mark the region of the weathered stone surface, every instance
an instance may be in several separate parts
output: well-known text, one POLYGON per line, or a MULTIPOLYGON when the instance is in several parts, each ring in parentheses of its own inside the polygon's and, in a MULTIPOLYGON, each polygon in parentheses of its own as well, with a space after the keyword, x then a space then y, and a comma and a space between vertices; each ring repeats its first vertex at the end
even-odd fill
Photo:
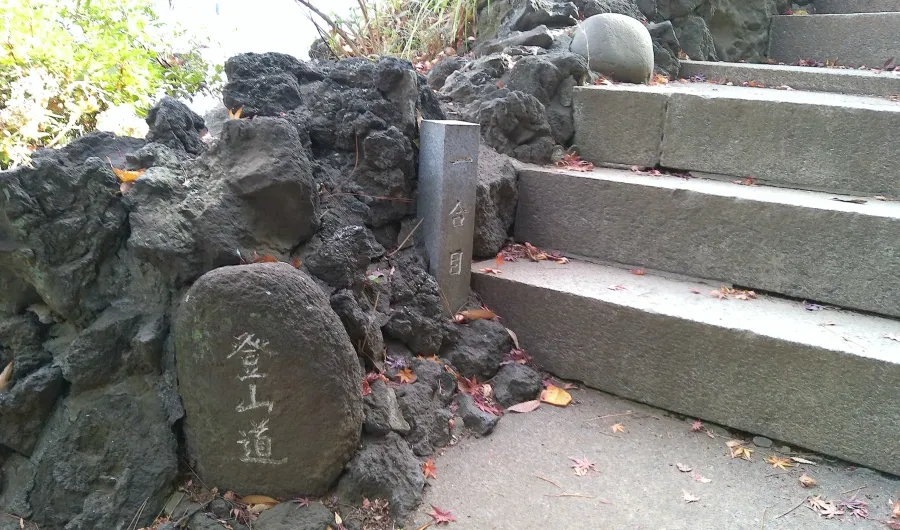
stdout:
POLYGON ((203 119, 183 103, 166 95, 148 113, 146 119, 149 129, 147 136, 147 141, 159 143, 173 149, 196 155, 206 150, 199 133, 206 128, 203 119))
POLYGON ((502 407, 509 407, 519 403, 536 399, 542 389, 542 379, 540 374, 530 367, 516 363, 511 363, 503 366, 492 382, 494 398, 502 407))
POLYGON ((465 324, 451 326, 448 338, 441 352, 441 357, 446 359, 465 377, 470 378, 474 376, 481 380, 485 380, 494 376, 497 372, 504 356, 512 347, 512 340, 502 323, 490 320, 478 320, 465 324))
POLYGON ((651 23, 646 26, 653 41, 654 63, 654 71, 665 75, 671 79, 678 78, 680 69, 681 62, 679 58, 679 52, 681 47, 671 21, 666 20, 659 23, 651 23))
POLYGON ((636 2, 632 0, 576 0, 576 4, 579 8, 580 15, 586 18, 599 14, 606 13, 616 13, 628 16, 637 20, 645 20, 646 18, 639 8, 636 2))
MULTIPOLYGON (((579 380, 594 388, 694 417, 787 442, 896 474, 900 469, 893 446, 900 423, 895 411, 896 388, 900 383, 900 343, 881 338, 888 333, 900 334, 900 322, 848 312, 809 312, 796 302, 764 296, 749 302, 694 295, 690 289, 708 292, 710 285, 677 281, 651 275, 637 277, 624 269, 574 262, 565 265, 520 262, 505 265, 503 275, 473 274, 474 286, 491 308, 501 313, 538 364, 561 377, 579 380), (799 381, 790 370, 772 374, 771 362, 803 367, 804 377, 799 381), (722 400, 723 394, 743 396, 741 400, 722 400), (608 286, 622 284, 626 290, 610 290, 608 286)), ((490 261, 472 265, 474 270, 490 265, 490 261)))
POLYGON ((412 384, 403 385, 394 390, 404 418, 411 427, 406 439, 412 447, 412 451, 419 456, 427 456, 433 454, 434 450, 447 445, 450 441, 449 428, 450 412, 433 399, 434 390, 426 382, 417 382, 412 384))
POLYGON ((475 215, 475 227, 473 245, 473 255, 477 258, 484 258, 496 255, 506 241, 515 216, 515 212, 518 195, 516 184, 517 174, 516 168, 508 157, 501 155, 489 147, 482 145, 479 152, 478 163, 478 179, 475 215))
POLYGON ((475 217, 478 158, 480 141, 478 124, 453 121, 428 121, 423 121, 421 130, 420 157, 417 212, 422 224, 420 238, 428 258, 429 271, 436 279, 452 315, 466 302, 469 292, 470 269, 466 265, 471 262, 475 217))
POLYGON ((475 57, 479 57, 500 52, 508 48, 516 46, 535 46, 543 48, 550 48, 553 43, 553 38, 546 26, 541 25, 527 31, 514 32, 508 36, 480 43, 473 52, 475 57))
POLYGON ((759 436, 754 436, 752 440, 754 445, 758 446, 756 447, 768 448, 772 447, 773 443, 771 439, 765 437, 759 436))
POLYGON ((694 61, 681 61, 681 77, 707 80, 720 79, 739 85, 753 81, 771 87, 788 86, 797 90, 802 90, 887 97, 900 93, 900 76, 874 72, 866 70, 804 67, 800 66, 694 61))
POLYGON ((320 503, 313 502, 306 506, 301 507, 291 502, 283 502, 261 513, 258 520, 254 524, 254 528, 261 530, 321 530, 334 523, 335 519, 334 513, 320 503))
POLYGON ((334 482, 355 449, 363 421, 359 382, 362 376, 353 348, 338 318, 330 308, 328 299, 307 275, 282 262, 216 269, 200 278, 188 292, 177 314, 175 343, 181 394, 185 408, 188 441, 205 481, 238 491, 266 491, 277 496, 323 493, 334 482))
POLYGON ((574 98, 574 116, 577 124, 575 142, 582 157, 595 163, 601 162, 652 167, 659 164, 662 136, 666 115, 667 99, 657 94, 618 90, 622 85, 614 85, 613 89, 599 96, 593 91, 601 89, 590 87, 576 88, 574 98))
POLYGON ((388 318, 374 308, 364 311, 350 289, 344 289, 333 294, 330 298, 331 307, 339 317, 344 326, 355 349, 360 357, 371 359, 380 358, 384 350, 384 341, 381 326, 388 318))
POLYGON ((768 53, 770 58, 790 64, 802 59, 824 61, 836 61, 839 65, 880 67, 891 57, 900 57, 900 44, 896 37, 896 29, 900 24, 900 12, 887 13, 871 13, 805 16, 775 16, 772 20, 771 38, 768 53))
POLYGON ((59 150, 47 150, 33 160, 34 168, 21 167, 0 176, 0 268, 32 286, 35 292, 52 312, 73 323, 85 323, 110 303, 109 286, 117 283, 111 264, 116 261, 115 254, 127 237, 127 213, 122 201, 115 197, 119 182, 105 159, 106 153, 120 149, 124 155, 143 145, 142 141, 124 142, 107 133, 95 133, 82 138, 59 150))
POLYGON ((891 178, 891 154, 900 137, 900 106, 884 99, 821 93, 698 84, 640 87, 624 85, 576 89, 576 113, 580 124, 585 124, 576 139, 584 159, 650 167, 658 162, 666 167, 728 175, 740 178, 750 175, 762 181, 808 189, 891 196, 900 194, 900 183, 891 178), (758 132, 778 129, 796 142, 787 150, 780 136, 765 135, 758 132), (618 140, 609 127, 601 124, 601 116, 605 123, 634 123, 619 131, 618 140), (664 128, 659 135, 655 133, 664 119, 664 128), (624 138, 634 138, 634 143, 625 142, 624 138), (658 160, 653 155, 654 151, 662 154, 658 160), (822 130, 832 131, 823 138, 822 130))
POLYGON ((860 13, 895 12, 900 12, 900 1, 896 0, 815 0, 814 5, 816 14, 837 14, 860 13))
POLYGON ((587 58, 590 69, 616 80, 634 83, 647 83, 653 72, 654 58, 652 38, 644 25, 629 16, 615 13, 606 13, 592 16, 583 21, 576 31, 570 47, 571 51, 587 58))
POLYGON ((478 408, 470 395, 466 394, 457 394, 454 400, 458 407, 457 414, 461 417, 466 428, 469 429, 478 436, 486 436, 491 433, 501 417, 484 411, 478 408))
POLYGON ((459 56, 451 56, 443 59, 434 65, 428 74, 428 83, 431 88, 435 90, 439 90, 443 87, 446 80, 451 74, 462 68, 469 63, 469 59, 459 56))
POLYGON ((834 195, 758 186, 745 186, 710 180, 636 175, 629 171, 599 170, 583 177, 545 171, 531 170, 519 174, 520 200, 515 228, 515 238, 540 246, 562 248, 574 254, 738 285, 758 290, 900 317, 900 285, 873 281, 872 270, 885 277, 900 277, 900 262, 896 259, 900 246, 895 234, 900 233, 900 203, 871 201, 863 205, 834 201, 834 195))
POLYGON ((675 31, 680 47, 689 58, 700 60, 710 60, 714 61, 718 60, 713 39, 706 22, 702 17, 695 15, 688 15, 679 21, 675 31))
POLYGON ((391 514, 400 520, 413 510, 419 502, 425 482, 420 463, 407 444, 398 434, 391 433, 383 438, 368 440, 349 464, 338 485, 337 491, 343 502, 356 505, 360 503, 363 497, 370 499, 386 499, 390 504, 391 514))
POLYGON ((372 260, 384 255, 384 248, 378 244, 370 230, 362 226, 349 226, 340 229, 329 238, 324 241, 312 254, 307 257, 304 263, 309 272, 336 289, 357 286, 362 283, 365 278, 365 270, 372 260))
POLYGON ((476 120, 482 127, 482 134, 489 145, 501 153, 510 155, 522 161, 540 163, 549 161, 553 153, 554 145, 544 106, 535 96, 518 91, 512 91, 496 98, 482 103, 475 112, 476 120))
POLYGON ((46 366, 18 381, 7 391, 0 393, 0 443, 7 447, 27 456, 31 453, 44 425, 63 389, 63 379, 59 368, 54 366, 46 366))
POLYGON ((260 117, 252 120, 229 120, 224 124, 221 139, 210 152, 209 161, 211 170, 220 173, 237 196, 253 209, 253 228, 292 247, 309 239, 318 227, 319 205, 312 167, 302 141, 295 128, 285 119, 260 117))
POLYGON ((395 271, 391 285, 391 317, 382 329, 385 337, 400 341, 418 354, 428 356, 438 354, 444 339, 445 305, 435 279, 426 272, 424 260, 414 255, 401 256, 400 262, 395 271))
POLYGON ((119 528, 141 512, 137 522, 139 526, 149 526, 164 503, 177 470, 176 439, 164 417, 154 389, 142 378, 133 378, 116 385, 83 393, 66 399, 51 417, 31 457, 33 482, 28 499, 31 513, 15 512, 46 528, 63 528, 75 530, 90 530, 100 528, 119 528))
POLYGON ((382 381, 377 381, 371 384, 371 393, 364 398, 364 409, 365 417, 363 427, 365 433, 377 436, 383 436, 392 431, 405 435, 410 431, 411 427, 404 417, 397 401, 394 389, 390 387, 382 381))

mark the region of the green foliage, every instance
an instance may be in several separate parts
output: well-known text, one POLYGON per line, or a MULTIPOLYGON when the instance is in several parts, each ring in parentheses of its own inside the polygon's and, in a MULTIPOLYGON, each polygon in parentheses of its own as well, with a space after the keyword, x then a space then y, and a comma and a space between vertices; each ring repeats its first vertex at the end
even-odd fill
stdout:
POLYGON ((313 0, 295 0, 312 11, 323 24, 317 24, 331 49, 337 56, 397 56, 416 62, 432 61, 448 53, 453 54, 466 48, 474 36, 475 20, 479 5, 486 0, 359 0, 359 9, 352 10, 350 16, 343 18, 327 15, 314 4, 320 3, 313 0))
POLYGON ((180 98, 215 90, 220 81, 221 67, 212 68, 200 55, 201 44, 182 31, 166 28, 153 9, 152 0, 0 0, 0 169, 27 162, 30 152, 39 147, 60 146, 81 134, 95 130, 98 118, 121 119, 120 134, 136 129, 141 124, 127 123, 127 117, 143 116, 163 92, 180 98))

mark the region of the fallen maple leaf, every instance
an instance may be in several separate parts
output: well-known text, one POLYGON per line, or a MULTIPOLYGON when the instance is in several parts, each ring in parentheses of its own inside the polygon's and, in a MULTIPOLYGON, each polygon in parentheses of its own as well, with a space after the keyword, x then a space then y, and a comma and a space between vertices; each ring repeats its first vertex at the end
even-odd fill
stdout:
POLYGON ((428 514, 434 521, 437 525, 444 524, 449 524, 450 522, 454 522, 457 520, 455 518, 449 510, 443 510, 433 505, 432 506, 432 511, 428 514))
POLYGON ((414 383, 417 379, 417 375, 409 368, 405 368, 407 369, 400 370, 397 375, 401 383, 408 383, 406 384, 414 383))
POLYGON ((693 495, 687 491, 683 489, 683 496, 684 500, 688 503, 697 502, 701 499, 697 496, 693 495))
POLYGON ((698 419, 693 422, 690 429, 693 432, 698 432, 704 429, 704 426, 702 422, 698 419))
POLYGON ((813 510, 821 516, 828 519, 832 519, 836 516, 844 514, 844 511, 839 508, 831 501, 827 501, 819 495, 818 495, 809 499, 809 503, 813 510))
POLYGON ((299 508, 308 507, 309 505, 309 498, 299 497, 294 499, 291 501, 298 505, 299 508))
POLYGON ((894 501, 892 505, 891 513, 891 517, 896 519, 900 519, 900 499, 894 501))
POLYGON ((645 270, 643 269, 634 269, 630 270, 630 273, 634 275, 641 276, 645 275, 645 270))
POLYGON ((106 157, 114 173, 119 179, 123 183, 127 183, 136 181, 145 171, 144 169, 136 170, 124 170, 114 167, 109 157, 106 157))
POLYGON ((669 83, 669 79, 667 76, 660 74, 655 74, 649 83, 651 85, 664 85, 669 83))
POLYGON ((563 407, 568 405, 571 401, 571 395, 564 390, 554 385, 550 384, 541 392, 540 401, 554 405, 563 407))
POLYGON ((291 263, 294 268, 298 269, 300 268, 302 263, 300 259, 298 258, 294 258, 291 263))
POLYGON ((676 467, 679 471, 687 473, 692 471, 691 467, 685 464, 681 463, 676 463, 676 467))
POLYGON ((479 272, 487 274, 501 274, 502 272, 501 270, 492 268, 481 268, 483 269, 479 269, 479 272))
POLYGON ((614 433, 620 432, 623 433, 625 432, 625 429, 623 425, 619 423, 617 423, 613 425, 612 424, 611 428, 614 433))
POLYGON ((428 458, 422 465, 423 474, 426 479, 430 478, 437 479, 436 471, 436 467, 434 462, 432 458, 428 458))
POLYGON ((467 378, 460 376, 457 381, 457 386, 460 392, 467 394, 472 395, 478 392, 480 388, 480 384, 477 381, 476 375, 471 377, 472 378, 467 378))
POLYGON ((496 255, 495 261, 497 267, 501 267, 504 262, 504 256, 503 252, 501 252, 496 255))
POLYGON ((242 114, 243 106, 242 106, 237 109, 233 111, 230 109, 228 109, 228 119, 240 119, 242 114))
POLYGON ((692 474, 692 479, 697 482, 702 483, 708 483, 712 482, 712 480, 701 475, 696 473, 692 474))
POLYGON ((525 413, 533 411, 540 407, 540 400, 533 400, 517 404, 506 409, 509 411, 519 413, 525 413))
POLYGON ((592 163, 584 160, 577 154, 573 153, 566 153, 561 160, 557 161, 557 166, 565 169, 586 172, 592 171, 594 167, 592 163))
POLYGON ((849 511, 852 516, 862 519, 868 519, 869 516, 867 500, 859 499, 855 496, 849 499, 840 501, 838 504, 839 508, 849 511))
POLYGON ((791 467, 796 467, 797 464, 793 464, 790 460, 782 458, 772 455, 764 461, 770 464, 776 469, 786 470, 791 467))
POLYGON ((715 439, 716 435, 709 429, 707 429, 706 428, 705 433, 709 438, 714 439, 715 439))
POLYGON ((590 471, 596 471, 595 464, 584 457, 580 459, 573 457, 568 458, 574 462, 571 466, 574 470, 575 475, 580 476, 585 476, 590 471))
POLYGON ((277 263, 279 260, 275 257, 266 253, 265 255, 255 257, 252 263, 277 263))
POLYGON ((744 446, 742 441, 737 440, 731 440, 725 443, 729 447, 731 454, 731 458, 742 458, 746 460, 750 461, 753 450, 748 448, 744 446))
POLYGON ((477 320, 493 320, 497 318, 496 314, 490 310, 485 308, 468 310, 459 312, 455 315, 454 320, 457 323, 466 323, 477 320))
POLYGON ((807 488, 813 487, 817 485, 817 481, 806 473, 803 473, 799 478, 800 485, 807 488))

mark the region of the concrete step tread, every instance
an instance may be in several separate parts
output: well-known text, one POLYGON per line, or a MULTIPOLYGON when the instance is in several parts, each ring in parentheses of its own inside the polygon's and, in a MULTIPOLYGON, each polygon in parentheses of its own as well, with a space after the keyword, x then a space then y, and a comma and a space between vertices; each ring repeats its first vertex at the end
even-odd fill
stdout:
MULTIPOLYGON (((889 519, 890 505, 900 488, 900 478, 881 475, 870 470, 820 458, 779 443, 768 449, 747 442, 752 461, 731 458, 726 445, 731 435, 719 426, 708 425, 717 436, 711 439, 703 432, 690 432, 691 418, 684 420, 668 412, 590 389, 571 391, 575 404, 562 408, 545 405, 527 414, 505 414, 491 435, 481 439, 466 437, 434 458, 438 479, 430 480, 422 504, 405 527, 412 530, 433 520, 427 515, 433 505, 452 512, 456 519, 447 530, 545 530, 549 529, 590 530, 666 529, 671 530, 800 530, 820 529, 887 530, 881 521, 889 519), (849 498, 863 485, 859 498, 868 501, 871 521, 854 518, 849 512, 829 521, 800 505, 809 494, 838 502, 849 498), (800 465, 781 472, 764 461, 773 455, 785 459, 796 456, 814 460, 822 465, 800 465), (584 458, 594 463, 597 471, 581 477, 574 475, 569 457, 584 458), (803 488, 798 479, 804 472, 815 478, 820 486, 811 491, 803 488), (683 491, 699 497, 699 502, 686 503, 683 491), (620 422, 626 432, 614 434, 610 426, 620 422), (689 465, 691 472, 680 472, 675 464, 689 465), (698 482, 697 477, 708 479, 707 483, 698 482)), ((739 395, 722 398, 740 400, 739 395)))
POLYGON ((542 368, 562 378, 573 379, 609 393, 834 456, 900 476, 900 462, 896 454, 900 417, 897 413, 897 390, 900 386, 900 343, 892 339, 900 332, 900 321, 841 310, 806 311, 800 303, 762 295, 753 300, 718 299, 710 294, 715 285, 655 275, 652 271, 640 276, 609 266, 577 261, 564 264, 522 261, 500 265, 501 274, 482 273, 481 268, 497 266, 493 260, 473 265, 473 286, 486 305, 502 317, 504 325, 515 331, 522 346, 542 368))
MULTIPOLYGON (((653 313, 734 330, 741 330, 783 341, 799 343, 900 365, 900 341, 893 340, 887 336, 900 337, 900 321, 839 309, 807 311, 803 303, 760 294, 753 300, 719 299, 710 293, 719 285, 668 277, 651 271, 639 276, 624 268, 573 259, 568 263, 518 261, 503 264, 495 280, 502 282, 515 282, 653 313)), ((484 276, 491 274, 480 271, 485 268, 496 268, 496 263, 492 260, 473 264, 473 274, 484 276)))
POLYGON ((556 175, 563 174, 570 177, 599 180, 642 186, 675 190, 688 190, 715 196, 744 199, 754 201, 849 213, 900 220, 900 200, 882 200, 837 194, 760 185, 743 185, 735 182, 693 177, 685 178, 669 175, 652 176, 633 171, 600 167, 595 167, 591 172, 583 172, 537 166, 529 164, 521 164, 522 170, 550 173, 556 175), (857 199, 868 201, 862 204, 844 201, 857 199))
POLYGON ((675 81, 666 84, 648 85, 625 84, 595 85, 575 88, 580 91, 617 91, 658 94, 689 94, 708 98, 771 102, 778 102, 857 109, 874 110, 900 114, 900 102, 871 96, 799 90, 783 90, 775 88, 763 88, 721 85, 712 83, 704 83, 675 81))
POLYGON ((515 239, 596 259, 745 286, 757 290, 900 318, 900 286, 894 281, 900 274, 900 202, 850 198, 841 195, 696 178, 642 175, 631 171, 602 168, 587 173, 527 166, 519 171, 519 200, 515 224, 515 239), (862 205, 844 200, 867 200, 862 205))
POLYGON ((847 68, 827 68, 783 65, 683 60, 681 64, 680 77, 687 78, 701 74, 708 80, 724 80, 735 83, 754 82, 763 83, 769 87, 774 87, 786 85, 797 90, 830 92, 888 97, 900 94, 900 72, 868 69, 864 70, 847 68))
POLYGON ((814 2, 816 14, 860 13, 900 12, 900 0, 817 0, 814 2))

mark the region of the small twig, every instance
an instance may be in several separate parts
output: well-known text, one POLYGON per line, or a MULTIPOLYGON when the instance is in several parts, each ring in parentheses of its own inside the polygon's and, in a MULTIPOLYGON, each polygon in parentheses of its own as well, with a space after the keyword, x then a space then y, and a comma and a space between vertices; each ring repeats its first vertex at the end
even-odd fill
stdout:
POLYGON ((863 485, 863 486, 853 489, 849 490, 839 493, 839 495, 844 495, 853 492, 858 492, 858 491, 867 487, 869 486, 867 485, 863 485))
POLYGON ((324 198, 330 198, 336 196, 353 196, 367 198, 371 199, 386 200, 390 200, 402 202, 412 202, 412 199, 407 198, 395 197, 376 196, 365 194, 360 193, 342 192, 327 194, 324 198))
POLYGON ((315 7, 312 3, 307 0, 295 0, 299 3, 317 15, 324 21, 336 32, 343 38, 347 46, 349 46, 354 54, 355 55, 359 56, 360 54, 353 41, 345 31, 329 17, 321 11, 315 7))
POLYGON ((629 411, 629 412, 617 414, 612 414, 596 417, 588 420, 586 421, 591 421, 609 418, 633 415, 636 413, 632 411, 629 411))
POLYGON ((399 245, 396 249, 387 255, 388 258, 390 258, 402 249, 409 240, 420 226, 424 220, 424 218, 419 220, 419 221, 415 226, 399 245))
POLYGON ((149 500, 149 496, 141 505, 138 511, 134 516, 132 520, 128 526, 128 530, 132 530, 133 527, 136 530, 139 523, 144 510, 149 500))
MULTIPOLYGON (((559 494, 548 494, 544 496, 551 497, 571 497, 586 498, 593 499, 596 497, 588 495, 579 493, 563 493, 559 494)), ((600 501, 609 504, 611 503, 604 501, 600 501)))
POLYGON ((560 489, 562 489, 562 486, 555 481, 554 481, 550 479, 536 474, 531 475, 539 479, 547 482, 555 486, 560 489))
POLYGON ((808 496, 804 498, 798 504, 786 512, 776 517, 775 519, 779 519, 791 513, 797 509, 805 503, 809 498, 808 496))
POLYGON ((765 520, 768 507, 765 507, 762 516, 762 520, 760 529, 763 530, 765 530, 765 520))

